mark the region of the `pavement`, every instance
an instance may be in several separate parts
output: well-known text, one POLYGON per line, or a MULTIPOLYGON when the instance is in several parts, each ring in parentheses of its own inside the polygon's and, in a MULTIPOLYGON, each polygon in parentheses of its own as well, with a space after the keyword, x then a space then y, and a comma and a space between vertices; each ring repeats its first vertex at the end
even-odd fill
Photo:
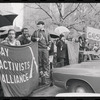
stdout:
POLYGON ((58 87, 54 85, 53 86, 49 86, 49 87, 37 92, 38 93, 34 93, 30 96, 33 97, 55 97, 57 94, 62 93, 66 93, 67 91, 65 89, 58 87))
POLYGON ((44 85, 40 85, 37 89, 33 91, 30 95, 31 96, 35 93, 37 93, 51 86, 49 85, 51 84, 46 84, 44 85))

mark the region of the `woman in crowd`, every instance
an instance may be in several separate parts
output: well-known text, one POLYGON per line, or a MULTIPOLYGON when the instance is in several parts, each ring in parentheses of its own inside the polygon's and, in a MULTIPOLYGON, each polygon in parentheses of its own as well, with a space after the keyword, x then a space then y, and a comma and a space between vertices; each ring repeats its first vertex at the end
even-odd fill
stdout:
POLYGON ((0 42, 7 45, 16 46, 20 46, 20 42, 16 39, 15 40, 16 34, 16 33, 14 29, 10 29, 9 31, 8 29, 8 36, 4 41, 0 42))

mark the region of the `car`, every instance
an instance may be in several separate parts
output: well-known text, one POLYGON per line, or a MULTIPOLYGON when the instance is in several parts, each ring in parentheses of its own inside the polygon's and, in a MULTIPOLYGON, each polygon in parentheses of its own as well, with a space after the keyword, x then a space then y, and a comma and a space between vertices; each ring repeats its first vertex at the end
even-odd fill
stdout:
POLYGON ((84 62, 76 64, 69 65, 58 68, 53 68, 52 71, 53 84, 59 87, 64 88, 68 91, 66 92, 72 92, 77 93, 75 92, 82 93, 100 93, 100 60, 92 60, 88 62, 84 62))

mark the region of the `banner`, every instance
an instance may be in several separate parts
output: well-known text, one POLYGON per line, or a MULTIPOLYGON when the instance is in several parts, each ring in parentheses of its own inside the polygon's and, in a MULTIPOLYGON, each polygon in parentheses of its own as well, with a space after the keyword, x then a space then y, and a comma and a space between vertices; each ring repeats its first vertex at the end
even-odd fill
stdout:
POLYGON ((78 63, 78 59, 79 49, 79 43, 77 43, 70 41, 66 41, 66 43, 68 47, 69 61, 70 64, 74 64, 78 63))
POLYGON ((38 72, 38 47, 37 43, 35 43, 31 42, 30 44, 23 46, 11 46, 0 44, 0 78, 2 86, 4 93, 5 96, 9 96, 13 97, 18 96, 16 97, 21 96, 27 96, 33 91, 37 88, 38 84, 39 77, 38 72))
POLYGON ((87 27, 87 38, 92 40, 99 41, 100 41, 100 30, 98 29, 93 28, 91 27, 87 27))

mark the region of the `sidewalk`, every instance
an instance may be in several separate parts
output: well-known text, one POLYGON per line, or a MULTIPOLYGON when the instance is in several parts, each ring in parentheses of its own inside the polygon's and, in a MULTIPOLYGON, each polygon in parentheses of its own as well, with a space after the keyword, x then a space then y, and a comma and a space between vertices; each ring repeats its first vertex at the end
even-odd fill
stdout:
POLYGON ((49 84, 44 84, 46 85, 41 85, 38 87, 37 88, 37 89, 33 91, 30 95, 31 98, 34 93, 37 93, 49 87, 51 85, 49 84))

